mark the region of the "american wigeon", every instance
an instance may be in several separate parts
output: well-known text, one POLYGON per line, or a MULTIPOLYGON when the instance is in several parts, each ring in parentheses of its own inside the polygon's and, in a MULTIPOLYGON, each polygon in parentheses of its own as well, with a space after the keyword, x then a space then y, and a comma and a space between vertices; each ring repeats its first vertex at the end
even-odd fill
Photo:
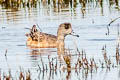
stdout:
MULTIPOLYGON (((41 48, 56 48, 62 46, 64 46, 64 41, 66 36, 69 35, 73 35, 72 33, 73 33, 72 27, 70 23, 64 23, 60 24, 60 25, 57 32, 57 36, 45 33, 39 31, 36 27, 36 25, 33 25, 32 29, 30 29, 30 33, 27 34, 27 46, 41 48)), ((74 36, 77 36, 78 38, 78 35, 74 35, 74 36)))

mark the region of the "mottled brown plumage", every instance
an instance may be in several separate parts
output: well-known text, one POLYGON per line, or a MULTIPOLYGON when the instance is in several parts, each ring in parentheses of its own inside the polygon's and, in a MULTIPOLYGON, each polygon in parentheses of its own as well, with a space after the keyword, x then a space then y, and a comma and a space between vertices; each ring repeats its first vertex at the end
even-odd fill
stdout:
POLYGON ((57 36, 45 33, 38 31, 38 28, 37 30, 36 25, 33 25, 33 26, 29 34, 27 34, 28 39, 27 40, 27 45, 31 47, 46 48, 55 48, 59 47, 64 46, 64 44, 65 36, 71 34, 72 32, 72 28, 70 23, 64 23, 60 25, 57 32, 57 36))

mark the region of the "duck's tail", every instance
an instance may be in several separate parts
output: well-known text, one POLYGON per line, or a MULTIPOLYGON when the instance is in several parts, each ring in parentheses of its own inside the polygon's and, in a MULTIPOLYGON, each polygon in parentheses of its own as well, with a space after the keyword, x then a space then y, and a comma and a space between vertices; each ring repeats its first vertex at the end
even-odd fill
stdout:
POLYGON ((33 24, 32 30, 31 28, 31 33, 34 33, 38 31, 35 24, 34 26, 33 24))
POLYGON ((36 33, 37 31, 38 33, 37 27, 36 29, 36 25, 33 25, 32 29, 30 29, 30 33, 27 33, 26 35, 27 37, 31 37, 33 41, 35 39, 36 41, 36 36, 37 38, 36 33))

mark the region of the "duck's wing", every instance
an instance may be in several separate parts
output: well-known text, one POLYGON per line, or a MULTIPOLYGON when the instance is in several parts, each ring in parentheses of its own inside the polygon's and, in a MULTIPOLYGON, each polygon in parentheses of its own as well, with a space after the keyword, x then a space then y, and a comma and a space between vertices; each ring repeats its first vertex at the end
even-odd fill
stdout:
POLYGON ((53 43, 57 41, 57 36, 52 35, 50 34, 39 32, 34 32, 36 33, 32 34, 32 38, 34 41, 43 42, 44 42, 44 41, 49 43, 53 43))
POLYGON ((56 36, 49 34, 41 32, 37 29, 35 25, 34 24, 30 32, 27 36, 31 37, 33 41, 43 42, 44 41, 48 41, 46 42, 52 41, 56 41, 57 40, 57 36, 56 36))
POLYGON ((49 43, 53 44, 54 43, 57 41, 57 36, 50 34, 44 33, 40 33, 44 36, 44 40, 49 43))

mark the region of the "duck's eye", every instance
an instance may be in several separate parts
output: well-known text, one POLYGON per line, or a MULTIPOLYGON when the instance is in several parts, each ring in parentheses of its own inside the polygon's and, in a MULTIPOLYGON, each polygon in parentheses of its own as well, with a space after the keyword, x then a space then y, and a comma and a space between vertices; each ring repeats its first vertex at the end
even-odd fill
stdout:
POLYGON ((69 29, 69 25, 65 25, 65 29, 69 29))

